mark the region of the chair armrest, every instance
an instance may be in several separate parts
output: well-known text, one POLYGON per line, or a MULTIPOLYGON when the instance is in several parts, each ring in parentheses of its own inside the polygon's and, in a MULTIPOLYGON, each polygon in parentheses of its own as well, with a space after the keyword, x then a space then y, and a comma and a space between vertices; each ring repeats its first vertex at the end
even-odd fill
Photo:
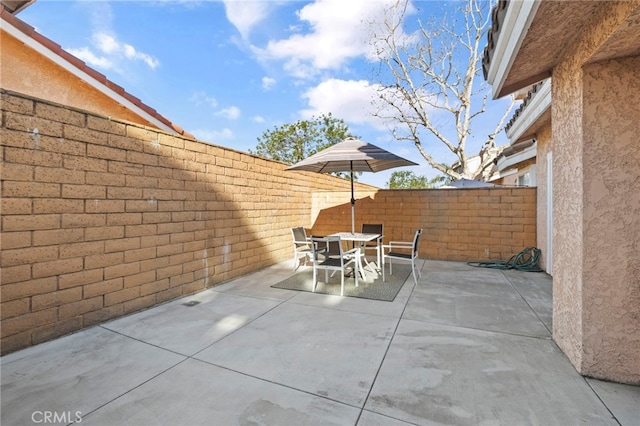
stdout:
POLYGON ((346 255, 356 254, 359 250, 359 248, 354 248, 347 251, 344 251, 343 254, 346 255))
POLYGON ((314 251, 315 256, 315 260, 317 260, 317 256, 319 255, 326 256, 327 248, 325 247, 321 247, 323 248, 316 248, 314 251))
POLYGON ((413 247, 413 243, 412 242, 400 241, 391 241, 388 245, 384 245, 383 247, 388 248, 407 248, 411 249, 413 247))

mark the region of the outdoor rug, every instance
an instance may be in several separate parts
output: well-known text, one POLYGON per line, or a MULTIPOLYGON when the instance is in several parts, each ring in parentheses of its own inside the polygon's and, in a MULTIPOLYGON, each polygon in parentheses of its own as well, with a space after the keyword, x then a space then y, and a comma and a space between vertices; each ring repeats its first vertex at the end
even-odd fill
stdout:
MULTIPOLYGON (((367 268, 365 268, 366 279, 359 278, 357 288, 352 277, 345 277, 344 292, 344 296, 392 302, 400 290, 411 273, 411 269, 410 265, 398 264, 394 264, 393 269, 393 275, 389 275, 387 269, 386 281, 383 283, 381 274, 374 274, 367 268)), ((309 267, 270 287, 285 289, 310 292, 312 291, 313 270, 309 267)), ((338 271, 332 278, 329 270, 329 284, 324 283, 324 270, 319 270, 318 275, 319 279, 314 293, 334 295, 340 295, 340 277, 338 271)))

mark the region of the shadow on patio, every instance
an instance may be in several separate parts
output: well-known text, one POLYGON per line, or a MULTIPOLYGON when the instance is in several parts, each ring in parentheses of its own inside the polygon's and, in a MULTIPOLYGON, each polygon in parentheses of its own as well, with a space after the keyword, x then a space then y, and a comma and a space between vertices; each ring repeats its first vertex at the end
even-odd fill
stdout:
POLYGON ((474 268, 459 262, 421 261, 422 277, 415 286, 410 275, 393 303, 275 289, 270 286, 292 274, 289 261, 177 300, 2 357, 2 425, 56 423, 161 425, 240 424, 300 425, 317 424, 374 425, 428 424, 538 424, 542 425, 605 424, 635 425, 640 417, 640 388, 588 379, 579 375, 551 339, 551 279, 547 274, 474 268))

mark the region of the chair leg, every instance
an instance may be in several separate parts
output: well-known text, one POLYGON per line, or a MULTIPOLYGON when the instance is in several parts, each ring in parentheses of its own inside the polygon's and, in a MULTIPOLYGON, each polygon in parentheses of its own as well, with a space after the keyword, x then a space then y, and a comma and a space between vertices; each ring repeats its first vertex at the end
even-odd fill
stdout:
POLYGON ((383 282, 385 282, 385 261, 384 252, 382 255, 381 262, 382 260, 381 266, 382 272, 383 282))
POLYGON ((412 262, 412 272, 415 284, 417 285, 416 269, 415 266, 413 259, 412 262))
POLYGON ((355 270, 354 271, 355 287, 358 287, 358 263, 356 262, 354 262, 354 266, 355 270))
MULTIPOLYGON (((344 273, 341 273, 341 294, 339 295, 344 296, 344 273)), ((357 281, 357 276, 356 279, 357 281)))
POLYGON ((364 259, 365 263, 368 265, 365 254, 363 253, 362 253, 358 255, 357 261, 356 263, 361 267, 360 271, 361 276, 363 279, 367 279, 366 278, 364 270, 364 267, 361 260, 364 259))
POLYGON ((314 265, 313 272, 312 288, 312 292, 315 292, 315 290, 317 279, 317 270, 315 266, 314 265))

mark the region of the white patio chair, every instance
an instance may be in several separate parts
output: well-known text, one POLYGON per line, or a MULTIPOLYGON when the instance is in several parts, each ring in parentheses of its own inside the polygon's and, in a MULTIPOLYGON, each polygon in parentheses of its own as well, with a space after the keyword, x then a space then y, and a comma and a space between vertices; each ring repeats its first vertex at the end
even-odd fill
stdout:
POLYGON ((311 242, 307 235, 304 227, 296 227, 291 229, 293 239, 294 251, 294 265, 293 270, 295 271, 301 264, 300 260, 302 256, 305 260, 305 265, 312 254, 311 242))
POLYGON ((359 252, 359 248, 355 248, 347 251, 343 250, 342 243, 339 236, 316 237, 312 236, 311 240, 313 268, 313 284, 312 291, 315 292, 317 281, 317 272, 320 268, 325 270, 325 283, 328 283, 329 278, 328 271, 331 270, 335 272, 339 270, 341 277, 341 290, 340 295, 344 296, 344 281, 346 270, 350 265, 353 270, 356 288, 358 285, 358 276, 357 259, 355 255, 359 252))
POLYGON ((413 242, 392 241, 387 245, 383 245, 382 254, 382 269, 383 281, 385 281, 385 267, 386 259, 389 259, 390 271, 390 276, 392 273, 392 267, 393 261, 410 262, 411 264, 414 281, 417 285, 417 280, 420 276, 420 272, 416 267, 416 261, 418 257, 418 251, 419 239, 422 233, 422 229, 418 229, 415 234, 413 242), (388 249, 386 253, 384 251, 388 249))

